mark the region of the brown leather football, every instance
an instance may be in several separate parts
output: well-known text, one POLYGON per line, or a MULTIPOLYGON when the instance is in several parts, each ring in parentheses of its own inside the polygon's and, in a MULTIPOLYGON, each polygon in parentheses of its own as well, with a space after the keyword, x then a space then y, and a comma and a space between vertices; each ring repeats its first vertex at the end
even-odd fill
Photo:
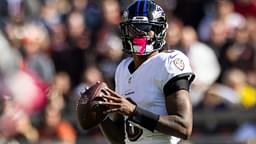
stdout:
POLYGON ((101 89, 103 89, 108 86, 107 85, 105 82, 100 82, 101 81, 98 82, 90 87, 91 88, 85 89, 82 93, 81 91, 81 96, 78 102, 77 109, 77 114, 78 120, 80 124, 83 129, 88 129, 92 128, 96 126, 105 119, 106 115, 101 112, 107 109, 107 107, 100 106, 96 103, 99 101, 106 101, 104 100, 106 99, 102 98, 102 94, 107 94, 101 89))

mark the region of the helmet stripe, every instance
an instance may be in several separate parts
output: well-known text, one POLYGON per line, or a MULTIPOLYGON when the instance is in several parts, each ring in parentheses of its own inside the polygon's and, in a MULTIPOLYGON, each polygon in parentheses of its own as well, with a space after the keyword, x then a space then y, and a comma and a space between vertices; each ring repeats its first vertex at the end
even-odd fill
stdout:
POLYGON ((137 4, 135 15, 136 16, 138 16, 140 6, 140 2, 142 1, 139 0, 137 4))
POLYGON ((140 8, 139 12, 139 16, 146 16, 145 3, 146 3, 145 0, 141 0, 142 3, 140 3, 139 10, 140 8))
POLYGON ((144 0, 143 11, 143 16, 147 16, 147 4, 146 0, 144 0))

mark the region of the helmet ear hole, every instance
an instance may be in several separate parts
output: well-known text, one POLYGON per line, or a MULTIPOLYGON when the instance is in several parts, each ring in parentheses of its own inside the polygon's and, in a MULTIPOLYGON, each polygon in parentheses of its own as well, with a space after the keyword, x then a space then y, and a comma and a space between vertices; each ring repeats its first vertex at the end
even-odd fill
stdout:
POLYGON ((165 18, 166 17, 159 17, 157 21, 161 22, 162 20, 162 22, 166 21, 165 18))

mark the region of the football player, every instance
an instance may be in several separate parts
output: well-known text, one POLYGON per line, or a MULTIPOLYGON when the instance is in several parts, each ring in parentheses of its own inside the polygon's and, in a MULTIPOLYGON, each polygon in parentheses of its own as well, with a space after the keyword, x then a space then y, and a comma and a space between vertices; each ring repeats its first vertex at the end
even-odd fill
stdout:
POLYGON ((189 95, 189 89, 194 76, 189 63, 189 60, 182 52, 175 50, 167 52, 160 52, 165 42, 166 31, 168 27, 165 13, 161 7, 152 0, 135 0, 124 12, 122 22, 120 23, 121 35, 125 52, 132 56, 122 60, 117 69, 115 75, 115 82, 116 86, 115 91, 105 89, 110 94, 102 96, 109 100, 105 102, 99 100, 99 105, 109 106, 111 108, 103 112, 109 115, 100 125, 101 130, 111 143, 120 144, 125 143, 130 144, 176 144, 182 139, 188 139, 192 132, 192 108, 191 99, 189 95))

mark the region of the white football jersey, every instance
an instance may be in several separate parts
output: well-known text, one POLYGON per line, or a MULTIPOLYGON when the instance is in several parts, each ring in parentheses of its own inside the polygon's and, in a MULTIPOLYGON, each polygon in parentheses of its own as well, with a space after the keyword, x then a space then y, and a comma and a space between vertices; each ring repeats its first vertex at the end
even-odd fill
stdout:
MULTIPOLYGON (((181 52, 176 50, 168 52, 162 52, 153 56, 147 60, 141 65, 131 74, 128 67, 133 60, 131 57, 122 60, 118 66, 115 74, 116 92, 125 97, 129 97, 139 106, 144 109, 160 115, 167 115, 167 113, 165 101, 165 97, 163 89, 165 85, 169 80, 178 75, 186 73, 192 73, 192 72, 188 58, 181 52)), ((177 144, 180 140, 179 138, 172 136, 166 135, 157 131, 153 133, 145 128, 139 127, 143 129, 143 133, 141 137, 136 141, 132 142, 126 139, 126 143, 139 144, 177 144)))

